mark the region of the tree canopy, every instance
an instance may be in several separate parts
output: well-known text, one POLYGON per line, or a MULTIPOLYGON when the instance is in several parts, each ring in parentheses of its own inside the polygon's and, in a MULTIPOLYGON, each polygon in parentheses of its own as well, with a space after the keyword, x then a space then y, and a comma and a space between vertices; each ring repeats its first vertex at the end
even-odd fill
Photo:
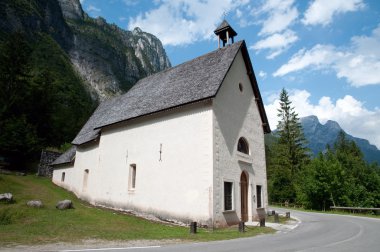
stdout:
POLYGON ((68 57, 51 37, 45 34, 38 34, 35 38, 31 39, 21 33, 13 33, 0 42, 0 156, 10 159, 11 163, 21 168, 22 163, 39 156, 41 148, 50 146, 57 147, 72 140, 77 132, 88 118, 95 105, 85 88, 82 81, 72 67, 68 57))
POLYGON ((316 156, 313 160, 307 148, 303 130, 293 106, 285 89, 280 93, 280 107, 278 111, 279 120, 276 133, 270 140, 270 144, 266 146, 269 200, 273 203, 291 202, 299 204, 312 209, 324 210, 332 206, 371 207, 380 207, 380 169, 377 163, 370 164, 366 162, 360 149, 355 142, 347 139, 343 131, 339 134, 333 146, 327 146, 327 151, 316 156))

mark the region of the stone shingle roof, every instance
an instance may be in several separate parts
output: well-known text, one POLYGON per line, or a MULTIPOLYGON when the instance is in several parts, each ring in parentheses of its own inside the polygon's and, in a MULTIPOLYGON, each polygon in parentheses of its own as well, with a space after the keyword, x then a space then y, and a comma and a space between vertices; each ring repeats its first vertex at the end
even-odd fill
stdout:
POLYGON ((235 36, 237 35, 236 31, 232 28, 226 20, 222 20, 224 21, 215 29, 214 33, 217 34, 221 32, 221 31, 228 30, 230 32, 230 36, 235 36))
POLYGON ((56 166, 54 165, 59 165, 63 164, 70 163, 75 159, 76 150, 76 146, 72 146, 71 148, 64 153, 51 163, 51 165, 56 166))
POLYGON ((123 121, 154 113, 187 104, 202 100, 211 98, 215 96, 239 50, 243 48, 249 58, 244 41, 240 41, 209 53, 179 65, 155 74, 140 80, 126 93, 118 97, 102 102, 72 142, 76 146, 96 139, 100 133, 100 128, 123 121))

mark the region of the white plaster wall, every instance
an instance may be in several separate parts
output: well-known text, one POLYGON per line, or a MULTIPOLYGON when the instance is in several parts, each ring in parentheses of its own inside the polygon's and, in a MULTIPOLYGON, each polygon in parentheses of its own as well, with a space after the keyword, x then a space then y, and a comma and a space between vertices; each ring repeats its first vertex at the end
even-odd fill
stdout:
POLYGON ((91 201, 96 204, 125 209, 133 209, 150 213, 167 218, 175 218, 183 220, 194 220, 203 223, 210 222, 212 213, 212 187, 213 151, 212 116, 211 101, 195 104, 135 120, 132 124, 127 122, 120 125, 103 128, 99 143, 98 154, 95 150, 91 151, 94 156, 83 158, 87 153, 78 153, 75 168, 90 169, 90 176, 88 193, 91 194, 91 201), (136 164, 136 190, 129 190, 129 170, 131 164, 136 164), (96 155, 98 155, 98 167, 90 167, 96 155), (160 147, 162 143, 161 162, 160 159, 160 147))
POLYGON ((54 168, 52 182, 74 193, 80 198, 88 201, 92 203, 94 202, 92 195, 94 195, 97 188, 97 183, 99 183, 99 179, 97 178, 96 174, 98 170, 99 162, 99 153, 98 142, 92 142, 92 143, 83 145, 77 147, 76 155, 74 165, 68 165, 58 166, 55 170, 54 168), (87 185, 86 189, 83 188, 83 184, 85 169, 89 170, 87 185), (65 178, 64 182, 61 181, 62 172, 65 172, 65 178))
POLYGON ((66 164, 58 167, 55 167, 53 171, 52 180, 53 183, 66 189, 74 192, 75 188, 75 179, 74 166, 70 164, 66 164), (65 180, 62 182, 61 180, 63 171, 65 174, 65 180))
POLYGON ((248 211, 249 219, 255 218, 257 214, 256 209, 256 185, 262 185, 262 205, 267 208, 267 190, 264 137, 262 123, 251 85, 241 52, 239 52, 220 89, 216 97, 213 102, 213 117, 214 139, 214 196, 215 200, 213 205, 215 217, 214 222, 215 226, 221 226, 238 222, 241 217, 240 188, 240 178, 242 171, 248 172, 249 176, 248 205, 248 211), (234 183, 234 195, 233 199, 234 211, 224 212, 224 181, 229 181, 234 183), (237 151, 237 144, 240 137, 244 137, 248 141, 250 150, 250 156, 237 151), (239 82, 243 87, 243 93, 239 89, 239 82))

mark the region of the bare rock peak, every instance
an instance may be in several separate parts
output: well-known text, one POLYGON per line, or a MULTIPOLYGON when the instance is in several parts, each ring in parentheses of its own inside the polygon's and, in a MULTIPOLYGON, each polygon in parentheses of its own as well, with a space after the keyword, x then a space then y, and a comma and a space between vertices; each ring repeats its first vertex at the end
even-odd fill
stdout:
POLYGON ((85 18, 84 17, 84 13, 81 5, 79 0, 58 0, 62 10, 63 16, 68 19, 76 19, 76 20, 85 18))

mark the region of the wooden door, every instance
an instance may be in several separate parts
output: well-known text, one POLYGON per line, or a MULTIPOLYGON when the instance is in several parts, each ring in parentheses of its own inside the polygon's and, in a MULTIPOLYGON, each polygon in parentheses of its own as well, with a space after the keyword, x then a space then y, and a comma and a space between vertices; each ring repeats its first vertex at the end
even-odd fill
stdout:
POLYGON ((248 178, 245 172, 242 172, 240 180, 241 196, 241 220, 245 222, 248 221, 248 178))

